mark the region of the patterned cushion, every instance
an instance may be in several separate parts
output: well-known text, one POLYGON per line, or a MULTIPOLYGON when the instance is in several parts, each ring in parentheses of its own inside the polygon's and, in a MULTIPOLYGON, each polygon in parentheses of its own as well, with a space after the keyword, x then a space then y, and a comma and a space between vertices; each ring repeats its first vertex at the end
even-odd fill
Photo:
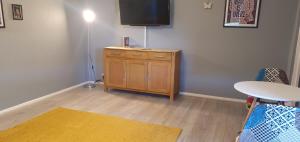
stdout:
POLYGON ((242 133, 240 138, 240 142, 284 142, 287 140, 292 140, 288 142, 296 141, 300 142, 300 132, 298 127, 299 125, 300 116, 298 113, 300 109, 298 108, 289 107, 278 105, 265 104, 263 105, 257 105, 247 122, 245 128, 242 133))
POLYGON ((270 82, 274 82, 286 84, 289 84, 286 73, 283 71, 277 68, 265 68, 265 72, 264 81, 270 82))
POLYGON ((265 69, 261 69, 256 79, 256 81, 259 81, 274 82, 286 84, 289 84, 289 81, 286 74, 283 70, 276 68, 263 68, 265 69))

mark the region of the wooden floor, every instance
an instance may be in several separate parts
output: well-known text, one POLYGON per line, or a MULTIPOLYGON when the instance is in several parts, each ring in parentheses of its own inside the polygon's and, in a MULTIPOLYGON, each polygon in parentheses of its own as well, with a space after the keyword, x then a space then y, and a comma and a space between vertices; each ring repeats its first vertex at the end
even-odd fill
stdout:
POLYGON ((98 86, 96 89, 88 90, 90 89, 78 88, 73 90, 41 101, 13 111, 0 115, 0 131, 14 126, 43 113, 58 107, 62 107, 98 113, 106 114, 152 123, 175 127, 179 127, 183 129, 183 131, 178 141, 181 142, 233 142, 241 126, 241 124, 246 114, 244 104, 205 99, 192 97, 182 96, 172 103, 167 98, 152 96, 140 95, 117 91, 112 91, 109 93, 104 92, 102 88, 98 86))

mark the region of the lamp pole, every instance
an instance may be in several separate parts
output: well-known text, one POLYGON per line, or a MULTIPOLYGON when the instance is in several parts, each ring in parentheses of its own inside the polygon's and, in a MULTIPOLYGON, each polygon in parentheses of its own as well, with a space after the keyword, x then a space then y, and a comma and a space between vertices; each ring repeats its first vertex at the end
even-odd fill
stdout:
POLYGON ((87 34, 88 42, 87 40, 88 48, 88 77, 89 83, 85 85, 84 84, 84 88, 95 88, 96 86, 96 77, 95 73, 94 62, 92 56, 90 40, 90 31, 91 25, 95 18, 95 13, 90 10, 86 10, 83 12, 83 16, 86 22, 87 22, 88 30, 87 28, 88 32, 87 34), (91 82, 92 81, 94 82, 91 82))

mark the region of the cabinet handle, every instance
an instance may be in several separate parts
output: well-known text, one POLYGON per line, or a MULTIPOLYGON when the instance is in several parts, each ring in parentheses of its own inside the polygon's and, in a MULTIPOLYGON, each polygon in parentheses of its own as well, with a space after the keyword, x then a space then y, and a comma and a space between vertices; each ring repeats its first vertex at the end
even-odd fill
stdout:
POLYGON ((143 54, 131 54, 134 56, 141 56, 143 54))
POLYGON ((121 55, 121 53, 111 53, 111 55, 121 55))

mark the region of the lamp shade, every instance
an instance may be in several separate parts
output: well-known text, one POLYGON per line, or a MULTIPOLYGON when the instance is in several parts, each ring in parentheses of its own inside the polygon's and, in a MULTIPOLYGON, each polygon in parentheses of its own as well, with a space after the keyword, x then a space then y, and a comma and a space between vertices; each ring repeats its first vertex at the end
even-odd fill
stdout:
POLYGON ((96 17, 95 13, 91 10, 84 10, 83 12, 83 16, 84 20, 88 23, 90 23, 94 22, 94 21, 96 17))

